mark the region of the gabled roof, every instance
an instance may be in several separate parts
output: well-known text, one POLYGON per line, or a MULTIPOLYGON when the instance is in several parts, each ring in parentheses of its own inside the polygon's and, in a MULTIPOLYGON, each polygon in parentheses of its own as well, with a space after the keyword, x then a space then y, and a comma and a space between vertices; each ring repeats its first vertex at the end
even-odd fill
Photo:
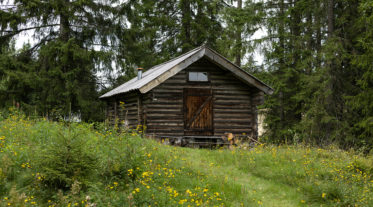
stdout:
POLYGON ((203 45, 188 52, 178 57, 164 63, 155 66, 150 69, 143 74, 141 79, 139 81, 136 77, 99 97, 102 98, 107 98, 115 95, 137 90, 142 93, 146 93, 187 67, 193 63, 204 57, 205 57, 222 68, 231 71, 237 78, 246 83, 259 89, 267 94, 273 94, 273 89, 252 75, 248 73, 213 50, 208 47, 203 45))

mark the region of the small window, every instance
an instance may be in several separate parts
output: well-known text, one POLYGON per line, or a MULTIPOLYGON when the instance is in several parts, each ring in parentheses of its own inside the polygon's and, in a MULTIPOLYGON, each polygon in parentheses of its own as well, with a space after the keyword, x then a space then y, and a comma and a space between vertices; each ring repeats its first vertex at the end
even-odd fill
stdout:
POLYGON ((208 82, 208 73, 206 72, 189 72, 188 80, 190 81, 201 82, 208 82))

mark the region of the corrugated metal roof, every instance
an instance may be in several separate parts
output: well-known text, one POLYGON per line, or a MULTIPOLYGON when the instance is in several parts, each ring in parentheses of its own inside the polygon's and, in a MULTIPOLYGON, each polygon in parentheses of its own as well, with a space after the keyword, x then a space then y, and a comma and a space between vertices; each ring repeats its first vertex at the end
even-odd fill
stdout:
POLYGON ((180 56, 170 60, 164 63, 154 66, 150 69, 148 71, 144 72, 141 79, 139 81, 137 77, 136 77, 127 82, 108 92, 101 96, 100 98, 104 98, 113 96, 121 93, 125 93, 133 90, 137 90, 144 86, 168 70, 177 65, 189 57, 200 51, 203 47, 203 46, 200 47, 196 48, 180 56))
POLYGON ((227 69, 232 71, 239 72, 240 76, 245 76, 239 78, 244 78, 244 81, 249 84, 253 84, 253 80, 257 86, 266 93, 271 94, 273 91, 273 89, 255 77, 245 71, 244 71, 221 55, 207 47, 203 45, 188 52, 182 55, 164 63, 155 66, 150 69, 143 74, 140 80, 136 77, 99 97, 102 98, 107 98, 115 95, 124 93, 129 92, 135 90, 140 90, 140 92, 146 92, 157 86, 168 78, 171 77, 173 72, 175 72, 175 68, 177 69, 176 72, 181 70, 188 66, 193 62, 194 62, 206 55, 211 56, 206 54, 206 49, 211 52, 215 54, 211 59, 217 58, 222 61, 228 67, 227 69), (165 75, 166 72, 170 72, 171 74, 165 75), (179 65, 183 65, 182 67, 179 65))

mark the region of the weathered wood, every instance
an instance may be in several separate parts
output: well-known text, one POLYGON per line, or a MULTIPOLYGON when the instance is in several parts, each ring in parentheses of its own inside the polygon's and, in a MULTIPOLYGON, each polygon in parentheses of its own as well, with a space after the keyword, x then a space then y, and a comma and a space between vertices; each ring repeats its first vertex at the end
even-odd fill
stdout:
POLYGON ((148 111, 148 118, 149 120, 153 120, 157 117, 162 117, 163 115, 164 119, 170 119, 174 117, 183 117, 183 113, 182 110, 177 110, 179 111, 148 111))
POLYGON ((215 90, 215 94, 218 95, 249 95, 250 93, 250 91, 248 90, 242 89, 238 89, 231 91, 230 91, 219 89, 214 88, 215 90))
POLYGON ((177 114, 182 113, 182 108, 167 108, 164 107, 160 108, 149 108, 148 111, 150 113, 155 113, 170 114, 175 114, 175 113, 177 114))
POLYGON ((179 72, 193 63, 202 58, 205 53, 205 49, 203 49, 201 50, 195 54, 189 57, 181 63, 175 66, 171 69, 157 77, 154 81, 150 82, 141 88, 140 89, 141 93, 145 93, 149 91, 163 82, 179 72))
POLYGON ((245 129, 232 129, 228 127, 227 128, 223 128, 215 129, 215 132, 218 133, 224 133, 228 132, 229 133, 240 134, 244 133, 248 134, 251 133, 252 129, 249 128, 245 129))
POLYGON ((245 81, 265 92, 268 94, 272 94, 274 92, 273 91, 258 80, 253 77, 249 76, 242 70, 236 66, 220 55, 211 50, 205 50, 205 56, 212 61, 216 63, 222 67, 227 69, 231 71, 237 78, 245 81))
POLYGON ((167 105, 166 108, 164 104, 148 104, 147 106, 149 110, 154 109, 154 110, 165 109, 165 108, 168 109, 181 109, 182 107, 183 106, 173 104, 171 105, 167 105))
POLYGON ((165 126, 173 126, 180 127, 184 128, 184 126, 183 122, 171 122, 173 123, 165 122, 150 122, 146 125, 149 127, 165 126))
MULTIPOLYGON (((255 129, 256 120, 254 119, 256 106, 262 102, 263 98, 263 94, 258 93, 258 90, 241 82, 230 72, 223 70, 218 66, 214 65, 210 60, 203 58, 166 80, 151 90, 144 94, 134 92, 129 94, 125 94, 117 97, 117 104, 121 101, 125 101, 124 109, 117 108, 119 122, 127 119, 128 127, 135 128, 139 124, 145 124, 147 128, 146 132, 148 135, 165 136, 183 136, 189 133, 199 136, 211 135, 222 136, 225 132, 229 132, 238 135, 246 134, 251 135, 255 129), (205 128, 188 128, 188 125, 193 125, 195 121, 201 121, 199 117, 195 116, 189 117, 189 123, 185 123, 185 106, 183 106, 186 93, 187 95, 194 96, 197 100, 199 96, 203 100, 198 107, 203 108, 203 102, 209 102, 211 109, 211 127, 205 128), (209 72, 210 82, 200 83, 192 83, 187 81, 189 71, 194 71, 209 72), (184 92, 186 87, 190 91, 184 92), (209 101, 205 98, 209 96, 209 101), (191 92, 194 89, 195 93, 191 92)), ((108 104, 107 110, 109 123, 114 123, 115 119, 114 113, 115 107, 113 101, 113 105, 108 104)), ((203 110, 194 109, 198 112, 203 110)))
POLYGON ((184 88, 184 121, 185 131, 184 129, 186 135, 213 135, 213 121, 212 114, 213 116, 212 107, 212 93, 211 89, 204 89, 198 88, 199 89, 184 88), (193 132, 198 131, 198 134, 193 132))

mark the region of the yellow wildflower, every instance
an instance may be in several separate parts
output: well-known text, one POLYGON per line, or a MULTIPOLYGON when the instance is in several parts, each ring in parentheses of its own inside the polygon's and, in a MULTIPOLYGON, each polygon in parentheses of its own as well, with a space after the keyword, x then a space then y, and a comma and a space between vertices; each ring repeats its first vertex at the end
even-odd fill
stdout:
POLYGON ((186 201, 187 203, 187 199, 183 199, 178 202, 180 205, 183 205, 186 201))
POLYGON ((322 198, 325 198, 326 197, 326 193, 322 193, 322 198))

